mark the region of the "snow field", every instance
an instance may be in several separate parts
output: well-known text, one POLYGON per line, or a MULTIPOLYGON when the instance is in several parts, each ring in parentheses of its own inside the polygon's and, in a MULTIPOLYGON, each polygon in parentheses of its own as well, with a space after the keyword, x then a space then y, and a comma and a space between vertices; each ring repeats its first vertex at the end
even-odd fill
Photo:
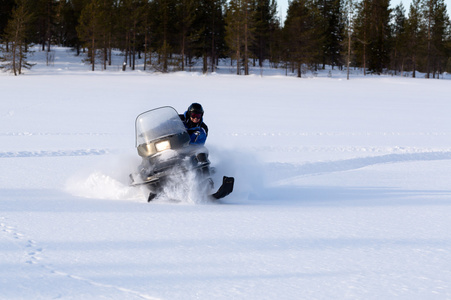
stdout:
POLYGON ((451 168, 449 80, 430 80, 388 77, 354 77, 348 82, 337 71, 331 79, 320 73, 317 78, 296 79, 277 75, 238 77, 223 73, 204 76, 197 73, 156 74, 110 71, 90 73, 64 50, 56 56, 54 66, 33 68, 29 74, 20 77, 0 76, 0 88, 4 92, 0 108, 0 299, 382 299, 451 299, 451 277, 450 188, 451 168), (198 201, 146 203, 146 191, 128 186, 128 175, 141 162, 134 148, 134 120, 139 113, 163 105, 171 105, 181 112, 193 101, 201 102, 206 110, 205 120, 210 129, 207 145, 212 163, 217 171, 214 178, 217 187, 223 174, 237 178, 234 193, 217 203, 198 201))

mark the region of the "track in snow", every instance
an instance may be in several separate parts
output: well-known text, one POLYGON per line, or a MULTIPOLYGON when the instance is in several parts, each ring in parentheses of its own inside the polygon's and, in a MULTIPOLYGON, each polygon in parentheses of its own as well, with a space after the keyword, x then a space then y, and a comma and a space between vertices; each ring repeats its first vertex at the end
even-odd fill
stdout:
POLYGON ((5 158, 26 157, 51 157, 74 156, 80 156, 101 155, 111 154, 111 151, 107 149, 81 149, 77 150, 68 150, 48 151, 44 150, 38 151, 16 151, 0 152, 0 158, 5 158))
POLYGON ((362 157, 342 160, 307 163, 300 165, 295 165, 287 163, 271 163, 269 168, 273 173, 277 173, 279 177, 284 177, 278 179, 295 176, 308 176, 328 173, 354 170, 374 165, 381 164, 396 163, 418 161, 426 161, 447 160, 451 159, 451 151, 440 151, 436 152, 405 153, 401 154, 391 154, 376 156, 362 157))
POLYGON ((64 277, 74 281, 73 285, 78 286, 77 281, 85 283, 98 288, 116 290, 112 294, 123 293, 125 298, 129 298, 131 296, 143 299, 152 300, 157 300, 159 299, 143 293, 119 286, 111 284, 106 284, 98 281, 61 271, 57 269, 53 266, 45 262, 45 258, 41 255, 45 252, 45 248, 40 246, 39 243, 34 240, 28 238, 15 227, 7 224, 8 219, 4 217, 0 217, 0 232, 5 238, 14 240, 13 241, 18 250, 14 250, 17 253, 23 252, 22 262, 27 266, 35 269, 28 269, 30 270, 34 270, 33 274, 38 273, 41 280, 45 278, 51 281, 53 276, 64 277))

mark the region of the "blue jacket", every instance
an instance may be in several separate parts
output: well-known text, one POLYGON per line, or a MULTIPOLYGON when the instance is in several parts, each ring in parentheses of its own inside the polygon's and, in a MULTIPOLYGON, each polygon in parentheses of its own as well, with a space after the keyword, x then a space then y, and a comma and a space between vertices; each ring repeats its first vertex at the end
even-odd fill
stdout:
POLYGON ((179 115, 185 126, 190 137, 190 144, 199 145, 204 145, 206 141, 208 134, 208 127, 203 121, 203 117, 200 122, 196 124, 192 122, 189 118, 186 118, 187 111, 183 115, 179 115))

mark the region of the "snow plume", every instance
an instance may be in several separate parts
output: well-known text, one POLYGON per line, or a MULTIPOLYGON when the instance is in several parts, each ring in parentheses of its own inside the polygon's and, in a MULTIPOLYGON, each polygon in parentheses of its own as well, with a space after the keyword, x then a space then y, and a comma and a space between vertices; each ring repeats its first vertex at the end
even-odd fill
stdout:
POLYGON ((123 155, 117 156, 107 156, 105 160, 98 164, 94 169, 91 167, 80 170, 66 181, 65 190, 71 194, 77 196, 87 198, 123 200, 134 200, 145 201, 147 197, 145 190, 142 188, 133 187, 129 186, 129 180, 128 175, 133 172, 135 167, 140 163, 130 156, 123 155))
POLYGON ((242 150, 238 151, 234 149, 215 148, 214 146, 209 146, 210 152, 210 158, 211 164, 215 170, 213 177, 216 190, 222 183, 222 176, 236 177, 235 178, 234 192, 226 198, 229 199, 236 197, 242 198, 257 193, 268 185, 266 179, 267 175, 264 167, 265 163, 260 161, 256 154, 242 150))
POLYGON ((66 190, 76 196, 87 198, 122 200, 141 200, 145 197, 142 191, 136 188, 131 187, 121 182, 109 175, 105 174, 100 171, 95 171, 85 176, 81 176, 71 177, 66 184, 66 190))
MULTIPOLYGON (((164 202, 173 201, 186 204, 202 204, 211 203, 208 196, 218 190, 222 183, 223 176, 232 176, 236 179, 233 193, 228 196, 229 201, 235 197, 246 198, 260 193, 266 186, 267 169, 264 163, 260 162, 254 153, 229 149, 220 149, 209 145, 210 153, 209 157, 212 169, 212 179, 214 183, 214 189, 210 188, 208 182, 200 182, 195 171, 185 172, 175 169, 164 186, 162 193, 155 198, 153 202, 164 202)), ((101 161, 80 170, 74 174, 66 181, 65 190, 71 194, 79 197, 99 199, 147 201, 149 191, 146 186, 129 187, 129 174, 136 172, 142 160, 135 153, 103 156, 101 161)), ((173 153, 168 153, 160 159, 169 159, 173 157, 173 153)))
POLYGON ((161 195, 159 195, 155 201, 174 201, 189 204, 204 204, 209 202, 208 197, 210 192, 208 182, 200 179, 195 170, 191 170, 187 172, 182 172, 176 168, 175 168, 164 185, 161 195))

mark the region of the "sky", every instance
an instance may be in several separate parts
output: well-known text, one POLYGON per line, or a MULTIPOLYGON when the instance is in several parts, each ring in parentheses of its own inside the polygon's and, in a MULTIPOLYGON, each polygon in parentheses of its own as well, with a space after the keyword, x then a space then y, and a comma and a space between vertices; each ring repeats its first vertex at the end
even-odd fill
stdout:
MULTIPOLYGON (((279 16, 281 20, 285 20, 286 15, 288 7, 288 1, 290 0, 277 0, 278 4, 278 8, 279 16)), ((390 2, 392 7, 394 7, 398 5, 398 4, 402 2, 405 8, 407 14, 411 1, 412 0, 391 0, 390 2)), ((451 0, 445 0, 445 5, 446 3, 448 15, 450 15, 451 4, 451 0)))

